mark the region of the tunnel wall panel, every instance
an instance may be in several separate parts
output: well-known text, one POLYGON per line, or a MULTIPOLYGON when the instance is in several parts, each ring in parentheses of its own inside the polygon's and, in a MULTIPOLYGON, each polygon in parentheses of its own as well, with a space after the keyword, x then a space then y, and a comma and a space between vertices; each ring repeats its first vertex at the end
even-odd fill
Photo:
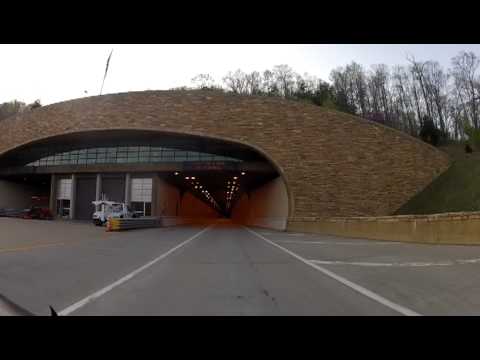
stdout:
POLYGON ((219 214, 211 207, 194 196, 190 192, 186 192, 182 198, 181 203, 180 209, 179 216, 185 218, 196 218, 200 219, 202 218, 211 219, 218 218, 219 214))
POLYGON ((285 184, 281 177, 278 177, 250 193, 250 197, 244 193, 232 211, 232 220, 238 223, 280 230, 285 230, 287 225, 288 213, 288 196, 285 184))
POLYGON ((181 200, 180 197, 180 190, 173 186, 169 184, 162 179, 157 177, 156 182, 157 186, 156 199, 157 207, 156 216, 166 216, 173 217, 179 215, 180 205, 181 200))

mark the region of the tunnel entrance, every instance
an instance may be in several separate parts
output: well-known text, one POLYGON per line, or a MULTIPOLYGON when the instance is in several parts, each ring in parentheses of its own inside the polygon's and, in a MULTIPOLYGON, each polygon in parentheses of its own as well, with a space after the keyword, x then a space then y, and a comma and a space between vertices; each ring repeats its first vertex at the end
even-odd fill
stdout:
POLYGON ((25 179, 50 198, 49 204, 53 213, 61 217, 89 220, 94 210, 91 202, 102 198, 126 203, 134 210, 144 216, 158 216, 171 219, 172 224, 221 218, 229 219, 238 223, 285 230, 289 209, 289 203, 286 185, 276 166, 257 150, 247 145, 225 140, 191 135, 138 130, 100 130, 58 136, 41 140, 11 151, 0 158, 0 178, 25 179))
POLYGON ((162 174, 165 180, 179 189, 186 198, 182 205, 185 216, 191 215, 200 217, 204 215, 202 211, 195 212, 187 197, 192 196, 209 206, 215 212, 205 212, 220 218, 229 219, 236 223, 250 225, 261 226, 284 230, 286 226, 286 220, 288 216, 288 195, 282 179, 274 169, 266 164, 265 169, 238 170, 238 171, 219 168, 208 170, 189 170, 181 172, 177 171, 169 174, 162 174), (185 207, 191 207, 188 212, 185 207))

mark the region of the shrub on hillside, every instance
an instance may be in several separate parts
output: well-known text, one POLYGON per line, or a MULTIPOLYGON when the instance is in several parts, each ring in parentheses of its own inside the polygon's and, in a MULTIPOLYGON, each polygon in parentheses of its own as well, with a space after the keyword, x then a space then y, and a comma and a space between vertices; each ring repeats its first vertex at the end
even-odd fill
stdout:
POLYGON ((469 143, 476 151, 480 151, 480 129, 476 129, 469 124, 467 122, 464 126, 465 133, 468 137, 469 143))

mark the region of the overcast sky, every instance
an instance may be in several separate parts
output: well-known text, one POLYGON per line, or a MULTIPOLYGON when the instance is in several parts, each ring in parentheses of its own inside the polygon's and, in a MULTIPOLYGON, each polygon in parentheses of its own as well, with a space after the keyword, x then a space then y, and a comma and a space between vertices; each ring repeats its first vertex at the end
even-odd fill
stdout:
POLYGON ((308 73, 328 81, 330 71, 334 68, 355 61, 367 67, 373 64, 384 63, 388 65, 405 64, 407 54, 412 54, 419 60, 436 60, 446 67, 450 65, 450 59, 462 50, 472 51, 480 56, 480 45, 426 45, 422 44, 408 45, 261 45, 99 45, 0 45, 0 103, 15 99, 30 103, 39 98, 44 105, 71 99, 99 94, 108 55, 113 48, 110 66, 103 90, 104 94, 130 91, 166 89, 191 84, 191 78, 200 73, 209 73, 220 83, 223 76, 230 70, 240 69, 247 71, 271 69, 274 65, 287 64, 300 74, 308 73))

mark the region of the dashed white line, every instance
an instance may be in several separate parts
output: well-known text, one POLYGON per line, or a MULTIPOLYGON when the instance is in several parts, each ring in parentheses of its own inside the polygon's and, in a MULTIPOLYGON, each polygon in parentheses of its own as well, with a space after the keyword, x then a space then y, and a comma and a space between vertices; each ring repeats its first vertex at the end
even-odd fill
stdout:
POLYGON ((401 305, 395 303, 361 286, 326 269, 300 256, 293 252, 270 240, 245 226, 246 230, 263 240, 285 252, 307 265, 321 272, 331 278, 367 297, 397 312, 407 316, 420 316, 420 314, 401 305))
POLYGON ((164 259, 168 256, 174 252, 192 241, 201 235, 209 229, 215 225, 210 225, 183 242, 144 265, 109 285, 79 301, 69 306, 63 310, 57 313, 60 315, 67 315, 75 311, 109 292, 115 288, 131 279, 143 271, 152 266, 159 261, 164 259))

